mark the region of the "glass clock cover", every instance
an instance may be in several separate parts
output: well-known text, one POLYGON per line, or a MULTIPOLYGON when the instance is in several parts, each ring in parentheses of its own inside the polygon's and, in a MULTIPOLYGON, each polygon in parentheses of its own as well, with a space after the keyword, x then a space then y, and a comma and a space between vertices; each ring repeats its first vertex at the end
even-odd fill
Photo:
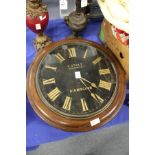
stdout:
POLYGON ((83 43, 68 43, 57 47, 47 54, 42 60, 39 65, 36 78, 37 90, 42 99, 48 107, 57 112, 65 116, 77 117, 86 117, 92 115, 101 111, 105 109, 111 102, 115 95, 117 87, 117 74, 114 66, 109 57, 98 49, 90 45, 83 43))

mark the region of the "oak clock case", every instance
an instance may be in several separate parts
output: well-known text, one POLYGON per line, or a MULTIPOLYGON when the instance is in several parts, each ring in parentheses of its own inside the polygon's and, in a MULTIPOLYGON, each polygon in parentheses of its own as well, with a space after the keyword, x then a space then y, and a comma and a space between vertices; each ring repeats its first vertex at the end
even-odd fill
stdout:
POLYGON ((125 73, 120 64, 110 50, 94 42, 81 39, 66 39, 55 43, 53 43, 47 46, 41 51, 37 53, 36 57, 30 67, 28 72, 27 79, 27 94, 30 102, 32 106, 35 111, 44 121, 53 126, 61 129, 67 131, 88 131, 97 128, 111 120, 117 113, 121 107, 123 103, 125 96, 126 85, 125 82, 125 73))

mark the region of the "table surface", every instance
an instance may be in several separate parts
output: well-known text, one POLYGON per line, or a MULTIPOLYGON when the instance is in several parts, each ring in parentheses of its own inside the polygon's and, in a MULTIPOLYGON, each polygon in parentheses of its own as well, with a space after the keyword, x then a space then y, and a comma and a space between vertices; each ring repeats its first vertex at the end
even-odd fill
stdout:
MULTIPOLYGON (((66 132, 48 125, 42 120, 38 117, 31 107, 29 102, 27 98, 26 99, 26 146, 27 148, 34 147, 41 144, 54 141, 61 140, 73 136, 74 136, 86 133, 84 132, 66 132)), ((71 32, 62 19, 57 19, 59 20, 53 20, 49 21, 45 34, 48 34, 49 37, 52 38, 53 42, 55 42, 66 38, 71 32)), ((101 44, 101 42, 99 39, 98 35, 100 27, 101 21, 90 21, 85 30, 80 33, 81 37, 98 43, 101 44)), ((129 109, 126 105, 128 101, 126 99, 124 104, 115 118, 114 118, 109 122, 103 126, 95 130, 88 132, 97 132, 97 131, 106 127, 110 127, 110 126, 123 123, 128 121, 129 119, 129 109)), ((27 71, 30 64, 31 64, 35 56, 35 52, 32 41, 37 36, 27 28, 26 31, 26 69, 27 71)))

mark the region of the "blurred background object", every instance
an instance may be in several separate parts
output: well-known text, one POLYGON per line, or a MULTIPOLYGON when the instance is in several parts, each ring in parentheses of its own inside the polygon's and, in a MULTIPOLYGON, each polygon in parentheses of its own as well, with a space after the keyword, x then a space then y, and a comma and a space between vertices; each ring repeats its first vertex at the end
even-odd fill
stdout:
POLYGON ((97 0, 97 1, 104 16, 108 22, 115 26, 119 29, 125 31, 127 33, 129 33, 129 0, 97 0))
POLYGON ((126 73, 126 78, 128 82, 129 76, 129 0, 97 0, 101 10, 104 17, 104 19, 101 25, 100 33, 99 34, 100 40, 110 48, 120 62, 126 73))
MULTIPOLYGON (((73 10, 74 12, 76 8, 75 3, 76 0, 68 0, 62 0, 63 3, 66 3, 66 1, 67 1, 67 7, 66 6, 62 7, 65 9, 60 9, 61 0, 42 0, 43 3, 48 4, 49 19, 52 19, 65 18, 63 17, 69 15, 73 10)), ((99 6, 97 2, 97 0, 87 0, 87 4, 88 4, 87 6, 83 7, 83 11, 84 9, 85 13, 89 13, 90 14, 90 18, 96 19, 101 18, 103 18, 103 16, 99 6)))

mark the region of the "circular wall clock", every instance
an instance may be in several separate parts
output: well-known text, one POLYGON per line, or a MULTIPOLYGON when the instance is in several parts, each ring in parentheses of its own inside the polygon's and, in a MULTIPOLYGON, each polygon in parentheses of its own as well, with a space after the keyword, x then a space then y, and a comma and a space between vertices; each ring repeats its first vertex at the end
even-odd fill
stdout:
POLYGON ((32 106, 35 111, 44 121, 53 126, 61 129, 67 131, 86 131, 94 129, 106 123, 112 119, 117 113, 121 107, 123 103, 125 97, 126 83, 125 77, 125 73, 123 69, 118 61, 109 49, 102 46, 93 42, 82 39, 66 39, 64 40, 50 44, 37 54, 34 60, 29 69, 27 77, 27 94, 30 102, 32 106))

